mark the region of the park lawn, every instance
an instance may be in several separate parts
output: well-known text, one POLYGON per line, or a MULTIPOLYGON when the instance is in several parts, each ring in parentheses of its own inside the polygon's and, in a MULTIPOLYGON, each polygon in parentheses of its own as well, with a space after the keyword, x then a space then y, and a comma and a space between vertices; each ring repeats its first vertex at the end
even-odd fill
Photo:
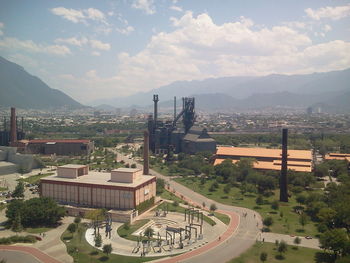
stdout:
POLYGON ((216 212, 214 212, 214 216, 224 223, 224 224, 228 225, 230 222, 230 217, 224 214, 216 212))
POLYGON ((26 228, 25 231, 26 232, 33 234, 37 234, 46 232, 53 229, 54 228, 56 227, 49 228, 51 227, 38 227, 36 228, 26 228))
POLYGON ((133 233, 140 228, 146 224, 151 220, 147 219, 141 219, 143 220, 138 220, 129 225, 129 229, 126 229, 124 228, 125 224, 124 224, 118 228, 117 232, 120 237, 121 235, 121 237, 129 240, 136 241, 138 240, 138 237, 131 234, 133 233))
POLYGON ((8 187, 0 187, 0 191, 7 191, 8 189, 8 187))
POLYGON ((31 184, 35 184, 39 183, 41 178, 49 176, 55 174, 53 173, 47 173, 43 174, 39 174, 31 176, 27 178, 23 178, 19 179, 20 181, 31 184))
MULTIPOLYGON (((287 251, 284 255, 285 258, 283 260, 274 258, 279 254, 276 249, 275 243, 264 243, 258 242, 249 249, 238 257, 228 262, 231 263, 255 263, 260 262, 260 256, 261 252, 267 252, 267 260, 264 262, 273 263, 281 262, 285 263, 306 262, 315 262, 315 257, 317 253, 321 254, 321 251, 319 250, 308 248, 299 247, 295 250, 296 246, 288 245, 287 251)), ((325 261, 320 261, 317 263, 321 263, 325 261)))
POLYGON ((209 192, 209 187, 215 181, 212 179, 207 180, 204 185, 201 185, 199 178, 191 177, 183 177, 174 179, 177 182, 211 199, 224 204, 248 208, 259 212, 263 218, 272 217, 274 222, 270 228, 271 232, 286 234, 310 236, 316 237, 318 233, 316 225, 311 220, 302 228, 299 222, 299 215, 293 211, 293 207, 299 205, 296 201, 294 195, 289 199, 289 203, 280 203, 278 211, 271 209, 270 203, 279 199, 279 190, 276 190, 272 196, 268 197, 263 197, 264 204, 258 206, 255 201, 258 195, 254 193, 245 193, 243 196, 238 187, 232 187, 228 195, 223 190, 225 184, 219 184, 219 188, 213 192, 209 192), (284 215, 281 218, 280 212, 284 215))
MULTIPOLYGON (((144 258, 136 257, 131 257, 111 254, 107 257, 104 253, 96 248, 90 245, 85 239, 86 226, 84 224, 80 223, 76 232, 72 234, 67 230, 62 234, 61 239, 66 245, 68 254, 72 255, 74 262, 81 263, 87 263, 85 262, 94 263, 107 262, 112 263, 116 262, 121 263, 136 263, 149 261, 161 258, 162 257, 142 257, 144 258)), ((119 248, 112 247, 115 252, 119 248)))
POLYGON ((165 189, 164 190, 160 195, 161 198, 168 200, 177 201, 179 203, 184 203, 184 201, 180 198, 174 194, 169 191, 165 189))

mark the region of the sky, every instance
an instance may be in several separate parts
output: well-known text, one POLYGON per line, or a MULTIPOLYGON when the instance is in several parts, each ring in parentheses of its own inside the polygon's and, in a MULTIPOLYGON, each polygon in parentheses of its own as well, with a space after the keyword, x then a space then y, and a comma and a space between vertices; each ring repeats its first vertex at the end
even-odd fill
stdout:
POLYGON ((82 103, 87 104, 98 99, 124 97, 140 92, 145 92, 181 80, 195 80, 231 76, 261 76, 271 74, 305 74, 345 69, 350 67, 350 1, 298 0, 254 0, 239 1, 229 0, 126 0, 105 1, 77 0, 73 1, 39 0, 0 0, 0 55, 24 67, 26 71, 40 78, 51 87, 62 91, 82 103))

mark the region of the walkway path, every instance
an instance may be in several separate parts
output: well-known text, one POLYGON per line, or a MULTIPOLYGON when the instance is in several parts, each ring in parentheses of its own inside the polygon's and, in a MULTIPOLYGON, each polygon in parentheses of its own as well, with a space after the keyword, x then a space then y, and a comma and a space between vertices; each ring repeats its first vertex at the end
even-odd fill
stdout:
POLYGON ((10 246, 0 245, 0 254, 1 256, 1 251, 20 251, 20 253, 26 252, 27 253, 32 255, 36 258, 41 262, 48 263, 59 263, 62 261, 59 261, 51 257, 39 250, 35 248, 27 246, 10 246))
MULTIPOLYGON (((232 218, 229 228, 221 238, 221 239, 209 244, 208 245, 198 249, 173 258, 163 260, 159 260, 156 262, 175 262, 208 263, 212 263, 214 258, 217 263, 226 262, 233 258, 238 256, 252 246, 256 240, 259 231, 259 227, 262 227, 262 223, 260 215, 254 211, 244 208, 230 206, 221 204, 207 198, 178 183, 171 180, 167 177, 153 170, 150 170, 151 174, 163 179, 170 186, 171 190, 180 195, 184 196, 186 201, 190 202, 196 205, 200 205, 204 202, 209 205, 210 204, 215 203, 221 213, 224 213, 228 215, 232 218)), ((119 153, 118 158, 125 161, 127 163, 135 163, 133 160, 131 160, 119 153)), ((136 163, 136 164, 140 169, 142 166, 136 163)))

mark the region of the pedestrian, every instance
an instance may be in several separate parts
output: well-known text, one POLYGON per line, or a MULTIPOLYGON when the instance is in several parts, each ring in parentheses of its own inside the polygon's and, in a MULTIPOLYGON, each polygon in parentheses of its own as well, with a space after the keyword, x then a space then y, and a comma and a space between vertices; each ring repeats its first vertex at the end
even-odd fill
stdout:
POLYGON ((221 236, 219 236, 218 240, 220 241, 221 240, 221 236))
POLYGON ((265 241, 264 237, 263 239, 263 243, 265 241))

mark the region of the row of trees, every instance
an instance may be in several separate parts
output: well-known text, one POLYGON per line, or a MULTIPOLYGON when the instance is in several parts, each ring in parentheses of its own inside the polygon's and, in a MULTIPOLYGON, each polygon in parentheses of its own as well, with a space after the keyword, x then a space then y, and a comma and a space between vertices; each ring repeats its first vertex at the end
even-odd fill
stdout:
POLYGON ((53 226, 57 224, 62 218, 65 214, 64 208, 59 206, 53 199, 45 197, 41 197, 37 198, 33 198, 28 200, 13 200, 8 206, 6 212, 6 216, 8 219, 7 224, 11 227, 16 231, 20 231, 22 227, 30 227, 53 226))

